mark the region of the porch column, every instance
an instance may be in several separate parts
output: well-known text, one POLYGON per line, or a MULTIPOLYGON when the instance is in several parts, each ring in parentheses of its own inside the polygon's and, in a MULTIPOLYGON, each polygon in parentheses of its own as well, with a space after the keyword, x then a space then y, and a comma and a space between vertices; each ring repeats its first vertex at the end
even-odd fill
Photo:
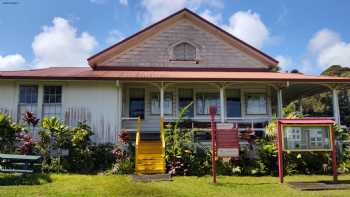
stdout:
POLYGON ((338 125, 340 125, 340 116, 339 105, 338 96, 338 92, 336 88, 332 88, 332 93, 333 109, 333 115, 335 120, 338 125))
POLYGON ((160 89, 160 116, 161 118, 164 117, 164 86, 162 82, 160 89))
POLYGON ((220 110, 221 108, 220 113, 220 118, 222 123, 226 122, 225 121, 225 109, 224 102, 225 104, 224 99, 224 89, 225 91, 224 87, 220 87, 220 110))
POLYGON ((277 91, 277 118, 282 118, 283 116, 283 105, 282 92, 282 88, 278 88, 277 91))

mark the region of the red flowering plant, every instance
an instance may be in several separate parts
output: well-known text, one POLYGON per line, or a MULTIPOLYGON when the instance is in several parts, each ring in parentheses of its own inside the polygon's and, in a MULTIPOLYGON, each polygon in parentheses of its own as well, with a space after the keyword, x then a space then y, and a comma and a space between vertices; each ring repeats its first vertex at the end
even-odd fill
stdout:
POLYGON ((119 142, 122 144, 128 144, 129 142, 129 135, 127 130, 125 129, 123 129, 118 136, 119 142))
MULTIPOLYGON (((17 150, 20 154, 24 154, 26 155, 30 154, 34 154, 35 147, 36 143, 33 138, 31 134, 31 133, 28 132, 29 129, 23 129, 22 131, 17 133, 16 135, 17 145, 17 150)), ((27 122, 28 128, 30 128, 33 134, 35 128, 39 122, 40 119, 37 118, 33 112, 29 112, 29 111, 23 114, 23 120, 26 124, 27 122)))
POLYGON ((32 126, 33 130, 36 127, 40 120, 40 119, 37 118, 33 112, 30 112, 28 111, 24 113, 23 117, 23 121, 27 123, 28 126, 32 126))
POLYGON ((133 173, 134 169, 134 158, 135 148, 132 143, 131 143, 129 134, 127 130, 123 129, 120 133, 119 131, 118 139, 119 145, 115 146, 115 147, 112 151, 112 153, 115 159, 115 163, 113 165, 112 171, 110 171, 114 174, 128 174, 133 173))
POLYGON ((34 151, 36 143, 33 139, 31 135, 25 132, 19 132, 21 133, 17 133, 17 139, 18 143, 17 147, 17 151, 21 154, 27 155, 34 154, 34 151))

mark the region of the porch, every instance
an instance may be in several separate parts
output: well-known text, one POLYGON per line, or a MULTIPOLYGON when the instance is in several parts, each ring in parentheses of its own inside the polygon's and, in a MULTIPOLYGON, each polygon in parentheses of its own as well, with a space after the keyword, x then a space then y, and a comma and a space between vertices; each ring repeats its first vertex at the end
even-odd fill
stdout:
MULTIPOLYGON (((160 118, 164 117, 165 123, 176 121, 179 114, 180 109, 191 103, 193 103, 185 115, 186 127, 196 130, 204 135, 198 138, 204 138, 210 127, 208 108, 209 105, 216 105, 218 109, 216 120, 219 122, 225 122, 234 123, 238 125, 240 131, 243 132, 248 129, 252 131, 254 136, 263 136, 265 133, 265 126, 274 116, 278 117, 282 117, 282 107, 293 101, 299 101, 304 97, 310 96, 318 93, 331 91, 333 99, 333 117, 339 125, 340 124, 339 105, 337 91, 341 87, 337 84, 323 83, 278 81, 279 82, 229 81, 208 82, 202 81, 117 81, 119 102, 117 106, 121 106, 120 115, 120 126, 119 130, 125 129, 129 131, 133 137, 136 130, 136 121, 139 115, 142 119, 141 132, 150 136, 159 136, 160 127, 159 122, 160 118)), ((302 106, 297 104, 299 113, 303 112, 302 106)))

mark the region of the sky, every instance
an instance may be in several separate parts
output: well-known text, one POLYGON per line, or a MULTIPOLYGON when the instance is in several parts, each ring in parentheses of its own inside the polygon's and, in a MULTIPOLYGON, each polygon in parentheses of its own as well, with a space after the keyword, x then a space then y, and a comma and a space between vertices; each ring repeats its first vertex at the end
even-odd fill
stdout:
POLYGON ((87 58, 99 51, 135 33, 149 25, 185 7, 190 9, 237 37, 277 59, 283 72, 295 69, 308 74, 318 74, 328 67, 335 64, 350 67, 350 34, 349 15, 350 1, 344 0, 330 0, 308 1, 298 0, 290 1, 274 0, 276 1, 245 0, 108 0, 0 0, 0 70, 7 70, 30 69, 57 66, 87 66, 87 58))

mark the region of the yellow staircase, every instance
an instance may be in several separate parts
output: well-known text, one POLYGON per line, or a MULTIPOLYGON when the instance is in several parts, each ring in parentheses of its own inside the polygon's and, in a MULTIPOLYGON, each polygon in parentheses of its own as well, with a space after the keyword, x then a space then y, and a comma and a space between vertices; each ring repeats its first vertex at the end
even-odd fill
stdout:
POLYGON ((136 143, 136 158, 135 162, 136 172, 138 174, 160 174, 165 173, 165 144, 164 133, 163 120, 161 117, 160 124, 160 140, 144 140, 140 139, 140 130, 141 122, 140 117, 137 122, 136 143))

